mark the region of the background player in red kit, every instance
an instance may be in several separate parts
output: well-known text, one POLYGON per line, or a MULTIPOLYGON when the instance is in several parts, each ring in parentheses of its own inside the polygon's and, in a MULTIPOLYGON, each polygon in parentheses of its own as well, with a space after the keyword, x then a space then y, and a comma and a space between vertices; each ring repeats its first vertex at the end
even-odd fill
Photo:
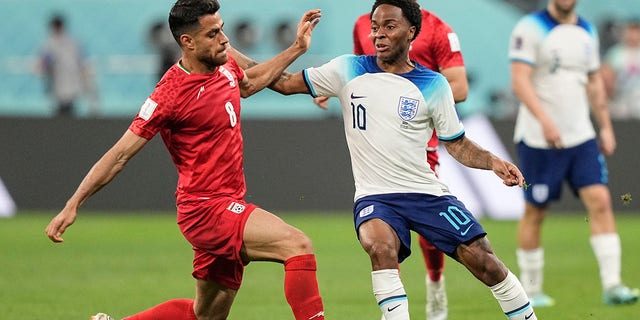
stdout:
MULTIPOLYGON (((120 140, 92 167, 64 208, 47 226, 46 233, 53 242, 63 242, 62 235, 75 220, 80 205, 114 178, 132 157, 159 132, 178 171, 177 200, 177 221, 181 231, 194 248, 193 275, 196 280, 196 300, 184 299, 171 300, 125 319, 132 320, 226 319, 241 283, 244 268, 250 261, 263 260, 283 263, 285 271, 284 284, 285 295, 296 319, 324 320, 323 304, 319 292, 316 277, 316 263, 310 239, 302 232, 268 212, 244 201, 246 190, 243 169, 243 147, 240 120, 240 98, 249 96, 264 88, 281 74, 287 66, 309 48, 312 30, 321 14, 319 10, 312 10, 304 14, 298 26, 297 39, 290 47, 270 60, 243 71, 232 58, 227 57, 228 39, 223 31, 223 21, 218 11, 220 6, 216 0, 178 0, 171 9, 169 23, 172 33, 182 50, 182 59, 167 71, 120 140)), ((113 319, 105 314, 99 313, 91 319, 113 319)))
MULTIPOLYGON (((457 36, 449 25, 434 14, 422 8, 422 31, 411 44, 409 55, 410 59, 416 61, 424 66, 445 76, 451 87, 455 102, 461 102, 467 99, 468 91, 468 83, 462 54, 460 50, 460 44, 457 36)), ((447 300, 443 275, 445 255, 422 237, 419 237, 419 242, 423 255, 428 274, 426 278, 427 290, 427 320, 443 320, 447 318, 447 300)), ((370 13, 362 15, 356 20, 353 31, 354 53, 360 55, 372 55, 376 53, 371 36, 371 24, 370 13)), ((437 173, 439 164, 437 151, 438 139, 434 132, 427 146, 427 160, 432 170, 437 173)))

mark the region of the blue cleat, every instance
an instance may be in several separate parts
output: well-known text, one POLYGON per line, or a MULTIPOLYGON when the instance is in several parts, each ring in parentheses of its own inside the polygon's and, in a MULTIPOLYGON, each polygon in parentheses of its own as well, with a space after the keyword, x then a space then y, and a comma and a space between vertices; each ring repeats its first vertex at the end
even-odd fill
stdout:
POLYGON ((543 293, 537 293, 539 294, 535 294, 530 297, 530 301, 533 307, 536 308, 546 307, 550 307, 555 305, 555 300, 549 296, 543 293))
POLYGON ((603 294, 603 302, 607 305, 616 305, 633 304, 637 302, 640 294, 640 290, 636 288, 635 289, 631 289, 623 285, 619 285, 605 291, 603 294))

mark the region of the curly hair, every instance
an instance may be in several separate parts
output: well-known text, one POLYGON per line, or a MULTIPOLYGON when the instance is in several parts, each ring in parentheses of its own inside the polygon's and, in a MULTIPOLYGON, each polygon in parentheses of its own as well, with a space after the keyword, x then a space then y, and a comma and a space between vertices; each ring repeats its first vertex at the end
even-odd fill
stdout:
POLYGON ((422 20, 422 13, 419 4, 414 0, 376 0, 371 9, 370 18, 371 18, 374 12, 380 5, 387 4, 392 6, 399 7, 402 11, 404 17, 408 20, 410 24, 416 28, 416 31, 412 39, 413 40, 417 37, 421 30, 422 20))

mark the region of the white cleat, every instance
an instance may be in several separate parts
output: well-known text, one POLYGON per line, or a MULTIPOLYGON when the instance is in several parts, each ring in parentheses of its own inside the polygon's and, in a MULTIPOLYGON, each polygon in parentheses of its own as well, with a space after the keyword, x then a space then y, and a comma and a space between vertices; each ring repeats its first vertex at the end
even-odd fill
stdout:
POLYGON ((447 301, 447 297, 445 285, 445 280, 443 275, 439 281, 435 282, 430 280, 428 276, 426 278, 427 297, 426 310, 427 320, 446 320, 448 315, 447 301))

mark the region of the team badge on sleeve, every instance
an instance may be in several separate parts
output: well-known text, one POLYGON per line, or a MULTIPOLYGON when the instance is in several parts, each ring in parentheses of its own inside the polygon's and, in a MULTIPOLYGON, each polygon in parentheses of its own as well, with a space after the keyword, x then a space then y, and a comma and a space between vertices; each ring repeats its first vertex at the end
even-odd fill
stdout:
POLYGON ((139 117, 145 120, 149 120, 156 108, 158 104, 154 101, 149 98, 148 97, 141 107, 141 108, 139 112, 139 117))
POLYGON ((523 44, 523 40, 522 37, 518 37, 520 36, 516 37, 513 43, 513 45, 514 49, 518 50, 522 49, 523 44))
POLYGON ((419 104, 419 100, 401 96, 398 107, 398 113, 402 120, 409 121, 413 119, 417 114, 419 104))
POLYGON ((452 52, 457 52, 461 51, 461 47, 459 39, 456 33, 448 33, 447 36, 448 38, 451 51, 452 52))

